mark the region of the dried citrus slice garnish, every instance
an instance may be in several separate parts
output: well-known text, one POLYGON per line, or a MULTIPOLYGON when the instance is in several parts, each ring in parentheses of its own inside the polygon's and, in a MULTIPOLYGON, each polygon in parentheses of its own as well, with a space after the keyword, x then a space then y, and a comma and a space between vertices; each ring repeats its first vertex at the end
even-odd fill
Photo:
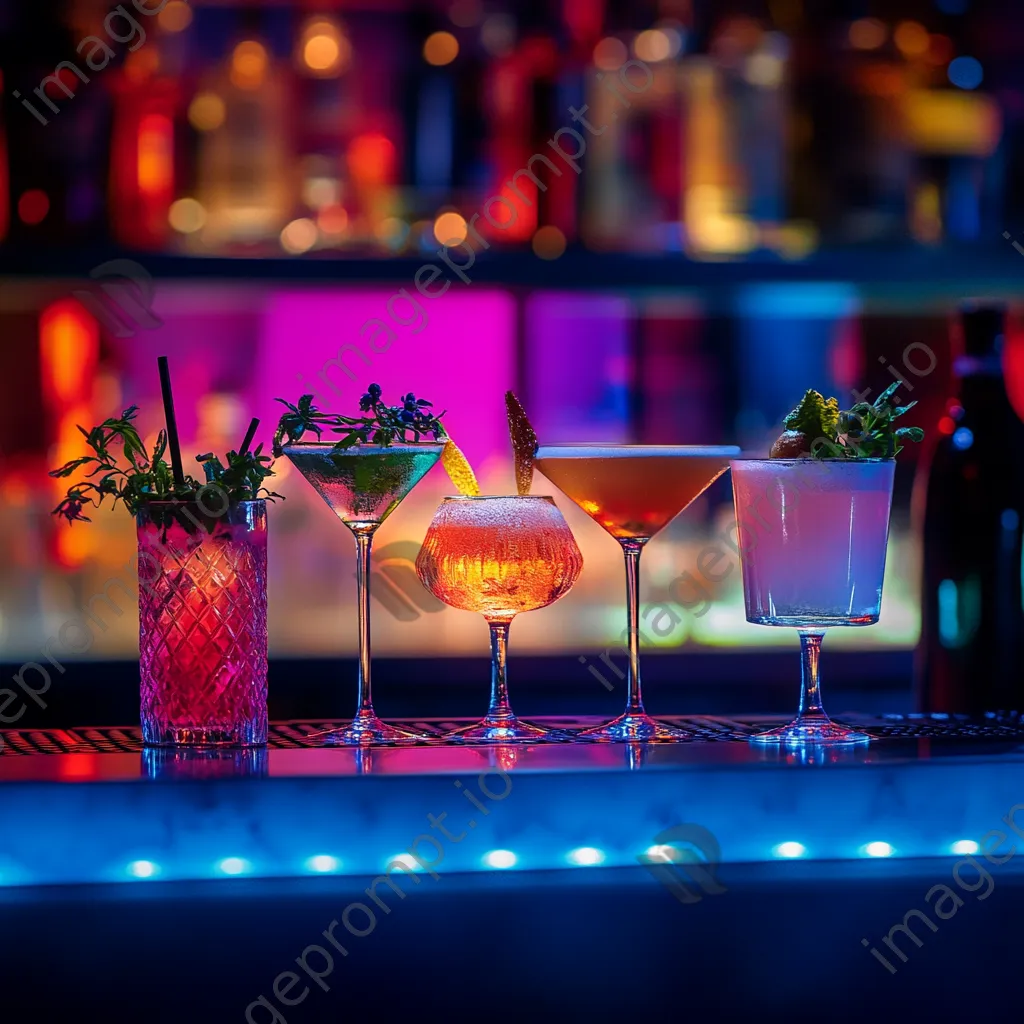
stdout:
POLYGON ((507 391, 505 397, 510 435, 514 453, 517 488, 520 495, 530 494, 533 472, 533 461, 538 445, 537 436, 532 427, 522 406, 512 391, 507 391))
POLYGON ((466 496, 480 496, 480 488, 474 473, 467 459, 455 443, 449 437, 444 447, 441 458, 442 465, 459 493, 466 496))

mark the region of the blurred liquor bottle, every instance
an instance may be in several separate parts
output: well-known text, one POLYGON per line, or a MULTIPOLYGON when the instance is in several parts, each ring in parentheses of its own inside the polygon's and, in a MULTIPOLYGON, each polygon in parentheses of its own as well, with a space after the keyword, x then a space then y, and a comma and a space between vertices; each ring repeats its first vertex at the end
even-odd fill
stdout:
POLYGON ((200 141, 196 171, 196 195, 205 213, 201 240, 204 247, 227 252, 246 251, 254 244, 277 235, 296 207, 297 177, 294 170, 290 111, 292 75, 254 33, 246 33, 233 47, 229 55, 206 70, 200 81, 201 94, 216 116, 217 130, 206 132, 200 141))
POLYGON ((157 250, 165 247, 170 235, 169 212, 175 193, 175 119, 180 103, 181 86, 178 78, 160 74, 159 51, 154 42, 149 49, 140 49, 126 59, 122 68, 112 73, 109 80, 114 100, 111 129, 110 171, 107 201, 112 236, 121 244, 131 248, 157 250))
POLYGON ((972 714, 1002 710, 1024 711, 1024 604, 1022 600, 1022 532, 1024 528, 1024 428, 1009 399, 1003 372, 1002 351, 1005 333, 1005 308, 997 304, 964 306, 960 319, 959 355, 955 364, 958 397, 951 401, 929 454, 923 458, 915 492, 915 517, 923 539, 923 629, 916 667, 917 704, 923 711, 972 714))

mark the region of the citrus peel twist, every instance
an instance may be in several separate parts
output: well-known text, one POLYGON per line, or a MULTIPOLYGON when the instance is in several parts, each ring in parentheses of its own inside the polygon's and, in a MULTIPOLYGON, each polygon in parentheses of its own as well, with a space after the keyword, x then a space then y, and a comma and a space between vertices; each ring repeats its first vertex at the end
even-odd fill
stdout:
POLYGON ((458 492, 465 496, 480 496, 480 488, 474 473, 466 457, 454 442, 450 438, 446 441, 441 458, 441 463, 458 492))

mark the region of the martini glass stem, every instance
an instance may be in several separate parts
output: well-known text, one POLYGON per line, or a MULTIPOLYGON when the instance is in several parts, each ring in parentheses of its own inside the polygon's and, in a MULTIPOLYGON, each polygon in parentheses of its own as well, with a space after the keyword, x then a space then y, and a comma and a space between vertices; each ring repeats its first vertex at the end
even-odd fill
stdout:
POLYGON ((627 592, 627 611, 629 670, 628 680, 629 692, 626 712, 630 715, 641 715, 645 713, 642 701, 641 688, 639 644, 640 594, 640 559, 645 540, 629 539, 620 541, 625 557, 627 592))
POLYGON ((377 524, 353 527, 357 548, 358 632, 359 654, 358 677, 358 718, 375 718, 372 702, 371 671, 370 591, 371 552, 373 536, 377 524))
POLYGON ((827 718, 822 704, 820 684, 820 658, 822 643, 825 634, 824 630, 805 630, 800 630, 802 666, 801 694, 798 720, 809 719, 817 719, 822 720, 827 718))
POLYGON ((508 620, 489 620, 492 662, 491 671, 491 694, 487 719, 497 723, 506 722, 514 719, 508 696, 507 671, 507 647, 510 624, 508 620))

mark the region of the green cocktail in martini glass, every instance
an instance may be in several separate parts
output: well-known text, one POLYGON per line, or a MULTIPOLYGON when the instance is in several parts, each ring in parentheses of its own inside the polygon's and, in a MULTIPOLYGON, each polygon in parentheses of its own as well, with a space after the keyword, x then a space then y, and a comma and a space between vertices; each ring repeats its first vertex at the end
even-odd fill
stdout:
POLYGON ((357 545, 358 631, 359 640, 358 707, 356 716, 349 726, 325 735, 323 740, 330 745, 361 744, 384 744, 420 738, 415 734, 387 724, 375 714, 372 702, 369 574, 372 542, 375 531, 440 458, 445 443, 424 441, 385 446, 358 445, 339 451, 331 442, 284 444, 283 452, 353 534, 357 545))
POLYGON ((370 602, 369 579, 372 541, 376 530, 442 456, 447 446, 446 467, 477 482, 461 454, 449 441, 440 416, 430 412, 431 403, 410 393, 403 396, 400 405, 389 406, 383 402, 381 386, 372 383, 359 402, 361 415, 352 417, 322 412, 312 405, 312 395, 305 395, 294 405, 279 399, 289 411, 282 417, 275 437, 275 454, 285 454, 354 535, 357 547, 358 626, 359 647, 357 714, 349 726, 324 734, 324 741, 331 745, 388 744, 426 738, 384 723, 373 711, 371 684, 370 602), (325 429, 342 436, 333 443, 321 440, 325 429), (317 441, 305 440, 315 434, 317 441))

